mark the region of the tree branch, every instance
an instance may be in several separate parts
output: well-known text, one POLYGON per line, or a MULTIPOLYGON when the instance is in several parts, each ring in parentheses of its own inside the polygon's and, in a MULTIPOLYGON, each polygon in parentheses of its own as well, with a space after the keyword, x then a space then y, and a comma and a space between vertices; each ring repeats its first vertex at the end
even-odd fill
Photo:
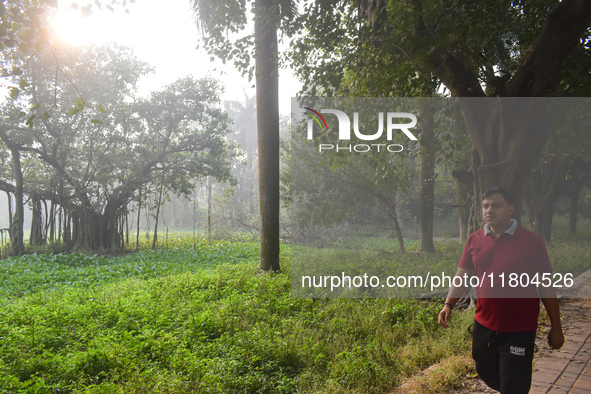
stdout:
POLYGON ((511 81, 507 90, 507 95, 515 97, 538 97, 546 95, 554 90, 559 81, 562 65, 567 56, 580 39, 582 34, 591 25, 591 0, 564 0, 556 5, 549 11, 546 22, 540 34, 534 41, 525 54, 518 70, 511 81))
POLYGON ((430 58, 430 63, 434 66, 436 75, 441 81, 451 92, 453 97, 486 97, 485 93, 482 88, 476 75, 464 64, 456 57, 448 51, 444 51, 430 58))
POLYGON ((13 195, 16 191, 16 187, 13 185, 0 179, 0 190, 5 191, 3 192, 13 193, 13 195))

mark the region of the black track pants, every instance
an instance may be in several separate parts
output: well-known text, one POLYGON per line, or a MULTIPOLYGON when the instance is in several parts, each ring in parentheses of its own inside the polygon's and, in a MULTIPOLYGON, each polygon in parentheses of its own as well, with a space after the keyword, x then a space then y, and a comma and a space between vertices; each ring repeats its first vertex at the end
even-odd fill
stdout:
POLYGON ((473 333, 472 355, 475 361, 478 374, 488 386, 505 394, 526 394, 530 390, 532 374, 532 365, 535 342, 535 331, 515 332, 496 332, 487 328, 479 323, 475 322, 473 333))

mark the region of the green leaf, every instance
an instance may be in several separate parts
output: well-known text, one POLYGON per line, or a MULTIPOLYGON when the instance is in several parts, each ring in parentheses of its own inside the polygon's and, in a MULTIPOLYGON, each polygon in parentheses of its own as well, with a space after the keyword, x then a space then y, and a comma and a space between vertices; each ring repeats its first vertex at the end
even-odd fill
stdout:
POLYGON ((79 109, 75 107, 76 108, 70 108, 68 111, 68 115, 72 116, 78 113, 79 111, 80 113, 80 109, 79 109))
POLYGON ((32 128, 34 124, 34 120, 36 116, 34 115, 32 115, 32 116, 28 118, 26 122, 25 122, 29 129, 31 129, 32 128))
POLYGON ((80 110, 82 110, 86 104, 85 100, 81 97, 79 96, 76 101, 76 108, 80 110))
POLYGON ((90 121, 94 124, 104 124, 101 120, 95 119, 93 119, 90 121))
POLYGON ((11 87, 10 90, 10 98, 12 99, 16 99, 18 96, 20 92, 20 89, 13 87, 11 87))
POLYGON ((102 104, 99 103, 98 107, 99 111, 99 112, 104 113, 106 113, 106 111, 102 105, 102 104))
POLYGON ((39 107, 40 109, 41 104, 39 103, 37 104, 35 104, 31 109, 31 111, 34 111, 38 109, 39 107))

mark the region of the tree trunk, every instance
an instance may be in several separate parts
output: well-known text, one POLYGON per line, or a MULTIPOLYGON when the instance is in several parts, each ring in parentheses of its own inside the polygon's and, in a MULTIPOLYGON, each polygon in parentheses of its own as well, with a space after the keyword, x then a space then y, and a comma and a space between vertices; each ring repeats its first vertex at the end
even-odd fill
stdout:
MULTIPOLYGON (((473 143, 472 168, 474 179, 473 192, 474 202, 471 215, 475 219, 480 217, 481 195, 487 187, 504 186, 510 189, 515 196, 516 218, 520 222, 526 181, 549 136, 551 124, 544 100, 554 92, 559 82, 563 63, 572 50, 580 41, 581 34, 588 29, 591 18, 591 2, 583 0, 560 1, 550 9, 541 31, 524 54, 520 66, 508 82, 501 81, 495 89, 495 96, 505 96, 500 100, 492 97, 488 100, 473 100, 487 96, 478 77, 462 60, 443 48, 432 53, 429 58, 433 71, 454 96, 460 98, 463 115, 473 143)), ((479 219, 476 227, 481 227, 483 220, 479 219)), ((428 26, 422 25, 423 30, 428 26)))
POLYGON ((63 215, 62 214, 64 210, 63 207, 60 206, 60 207, 57 214, 58 214, 58 230, 57 241, 59 244, 62 240, 63 229, 62 224, 63 215))
POLYGON ((469 231, 470 227, 471 208, 473 205, 471 194, 468 192, 473 189, 473 184, 472 173, 465 170, 453 170, 452 175, 456 180, 456 194, 458 213, 460 243, 464 244, 466 241, 468 236, 471 232, 469 231))
POLYGON ((255 0, 255 50, 257 121, 257 129, 259 164, 259 188, 261 227, 260 268, 266 271, 271 270, 280 271, 279 256, 280 247, 279 220, 280 205, 279 182, 279 121, 278 98, 278 54, 277 31, 277 4, 272 0, 255 0))
POLYGON ((560 190, 564 185, 562 181, 564 173, 561 170, 559 163, 556 163, 556 160, 552 160, 544 165, 543 180, 542 197, 538 215, 539 221, 538 225, 536 227, 536 232, 547 244, 551 244, 551 233, 552 221, 554 213, 555 202, 557 201, 560 190))
MULTIPOLYGON (((12 220, 13 216, 12 201, 12 197, 10 192, 6 192, 7 196, 8 211, 9 227, 9 236, 11 240, 11 233, 10 229, 12 228, 12 220)), ((12 244, 12 239, 11 242, 12 244)))
POLYGON ((127 204, 125 214, 125 246, 129 247, 129 207, 127 204))
POLYGON ((465 244, 467 240, 468 235, 469 215, 468 203, 470 202, 469 195, 466 190, 466 187, 458 181, 456 182, 457 194, 458 220, 459 222, 459 239, 460 243, 465 244))
POLYGON ((55 226, 56 204, 52 202, 51 207, 49 211, 49 240, 52 244, 55 240, 55 226))
POLYGON ((582 186, 582 182, 579 182, 577 179, 572 192, 570 196, 570 201, 569 224, 569 233, 574 234, 578 233, 577 232, 578 207, 579 196, 581 192, 582 186))
POLYGON ((47 244, 49 231, 50 223, 50 218, 49 220, 50 215, 50 211, 48 208, 47 204, 47 200, 43 199, 44 215, 45 221, 43 229, 42 237, 44 245, 46 242, 47 244))
POLYGON ((534 232, 536 232, 536 217, 537 207, 539 206, 539 202, 535 196, 533 189, 533 180, 530 180, 530 184, 526 191, 526 195, 524 203, 528 219, 529 225, 529 229, 534 232))
POLYGON ((15 179, 15 213, 12 221, 10 230, 11 234, 11 248, 9 254, 11 256, 20 256, 25 254, 24 239, 24 207, 23 176, 20 159, 20 152, 17 147, 9 147, 11 153, 13 172, 15 179))
POLYGON ((152 249, 155 249, 157 244, 158 225, 159 223, 160 209, 162 201, 163 185, 163 178, 162 180, 157 204, 157 208, 155 220, 155 231, 154 233, 152 245, 152 249))
POLYGON ((138 205, 137 223, 136 230, 136 251, 139 251, 140 246, 139 242, 140 232, 140 223, 141 215, 140 217, 141 212, 142 194, 142 190, 141 186, 139 190, 138 205))
POLYGON ((119 221, 121 209, 127 202, 127 200, 119 199, 116 200, 108 201, 102 214, 96 214, 95 228, 99 234, 98 245, 107 250, 115 249, 119 248, 121 244, 121 240, 123 236, 120 230, 119 221))
POLYGON ((435 164, 434 137, 432 119, 430 118, 423 127, 420 136, 420 188, 419 192, 420 212, 421 236, 421 251, 433 253, 435 249, 433 241, 434 212, 435 188, 435 164))
POLYGON ((31 228, 30 233, 30 237, 29 241, 31 246, 39 246, 44 244, 43 235, 43 218, 41 208, 41 202, 39 196, 35 195, 31 196, 32 213, 31 228))
POLYGON ((553 198, 552 200, 547 202, 544 206, 543 210, 541 213, 542 221, 543 225, 541 229, 540 237, 545 241, 545 243, 549 245, 551 242, 551 236, 553 216, 554 215, 555 199, 553 198))
POLYGON ((403 237, 401 229, 397 216, 395 209, 394 209, 390 211, 390 213, 394 223, 395 229, 396 234, 399 246, 400 253, 403 254, 405 253, 405 249, 403 237))
POLYGON ((481 211, 482 194, 486 189, 496 186, 503 186, 511 190, 515 201, 515 219, 520 223, 526 185, 530 172, 541 152, 549 135, 551 122, 545 99, 531 99, 510 98, 478 100, 461 98, 460 101, 464 118, 471 137, 473 148, 472 154, 473 200, 472 214, 475 230, 483 226, 481 211))
POLYGON ((529 200, 526 206, 530 222, 531 229, 543 239, 548 245, 551 241, 551 229, 555 203, 561 189, 566 188, 563 181, 564 175, 563 170, 557 160, 553 159, 543 165, 542 169, 535 172, 531 175, 528 197, 529 200))
POLYGON ((71 220, 70 215, 67 210, 64 209, 63 230, 63 242, 65 246, 67 251, 71 250, 73 247, 73 245, 71 233, 71 220))
MULTIPOLYGON (((7 198, 9 226, 8 229, 8 237, 11 245, 12 243, 12 234, 11 230, 12 226, 12 219, 13 215, 12 204, 12 197, 10 192, 6 191, 7 198)), ((5 257, 4 244, 4 239, 5 229, 1 229, 0 232, 1 237, 2 235, 2 244, 0 247, 0 258, 4 259, 5 257)), ((9 254, 8 252, 7 255, 9 254)))
POLYGON ((401 254, 405 254, 405 249, 403 236, 399 222, 397 217, 396 208, 396 202, 395 197, 387 197, 382 194, 374 194, 386 207, 392 219, 394 224, 394 228, 399 246, 399 250, 401 254))
POLYGON ((208 241, 211 241, 211 235, 212 225, 211 216, 212 206, 211 202, 212 184, 211 176, 207 176, 207 201, 208 205, 207 214, 207 225, 208 237, 208 241))

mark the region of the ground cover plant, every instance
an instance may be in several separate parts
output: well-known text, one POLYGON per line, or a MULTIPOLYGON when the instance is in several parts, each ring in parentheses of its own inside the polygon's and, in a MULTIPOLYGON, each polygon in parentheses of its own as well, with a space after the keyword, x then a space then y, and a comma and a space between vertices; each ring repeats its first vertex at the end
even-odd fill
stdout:
POLYGON ((210 269, 222 263, 230 264, 256 260, 258 253, 258 245, 254 243, 222 242, 208 243, 202 240, 196 243, 194 247, 180 241, 175 244, 180 246, 152 250, 147 249, 137 253, 128 253, 118 256, 109 256, 79 253, 69 254, 33 254, 5 260, 0 263, 0 297, 22 296, 43 290, 52 291, 72 287, 95 287, 132 278, 144 279, 210 269))
MULTIPOLYGON (((437 390, 444 390, 457 384, 466 373, 464 359, 469 353, 470 338, 467 329, 473 318, 471 311, 454 314, 452 328, 441 330, 435 322, 442 300, 374 299, 323 299, 293 298, 290 294, 290 246, 282 246, 282 272, 275 275, 258 271, 258 244, 245 242, 191 242, 184 240, 173 247, 112 257, 80 254, 32 255, 1 261, 0 328, 0 392, 45 393, 309 393, 378 393, 390 391, 409 377, 434 364, 441 364, 445 370, 437 382, 437 390)), ((582 269, 588 248, 578 242, 550 247, 557 261, 582 269)), ((366 254, 387 256, 395 266, 409 258, 389 249, 392 240, 384 239, 365 242, 366 254)), ((451 261, 459 257, 461 246, 450 242, 437 244, 439 252, 428 259, 451 261)), ((414 259, 422 256, 409 245, 414 259)))

